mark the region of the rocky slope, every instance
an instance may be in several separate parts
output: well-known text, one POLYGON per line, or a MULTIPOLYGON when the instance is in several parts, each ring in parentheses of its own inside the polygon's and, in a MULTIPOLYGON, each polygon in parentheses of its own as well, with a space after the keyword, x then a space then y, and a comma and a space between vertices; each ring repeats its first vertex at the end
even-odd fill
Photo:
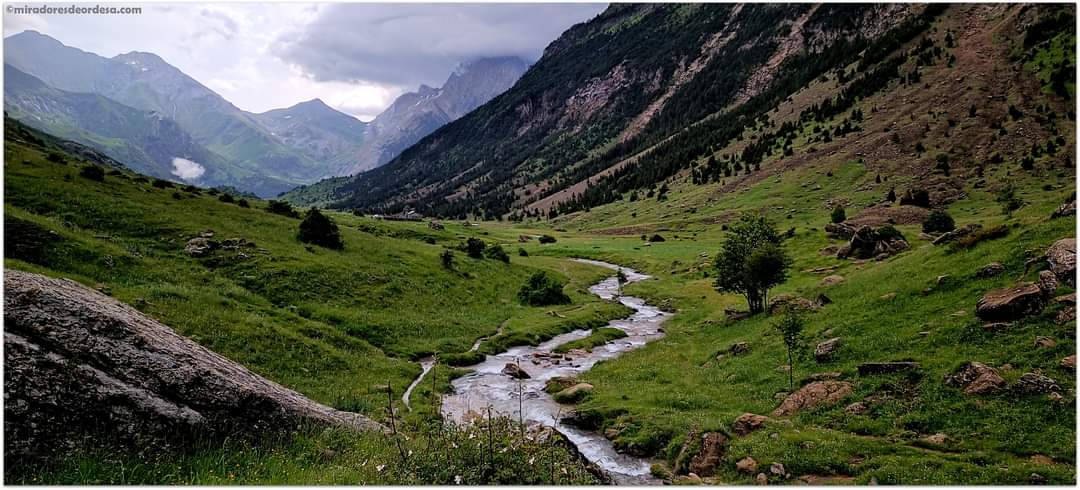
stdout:
MULTIPOLYGON (((584 210, 682 179, 701 185, 760 177, 791 165, 836 157, 859 158, 873 154, 875 163, 898 175, 919 175, 935 165, 936 152, 913 149, 919 138, 913 134, 884 134, 892 124, 913 125, 908 117, 948 105, 949 114, 920 125, 921 133, 937 132, 936 121, 951 121, 946 133, 963 133, 961 149, 988 158, 993 154, 975 140, 992 136, 976 130, 993 124, 1000 146, 1013 148, 1053 134, 999 132, 1000 120, 974 126, 958 123, 974 104, 977 116, 997 118, 1013 103, 1022 114, 1048 115, 1039 91, 1062 93, 1068 85, 1067 61, 1044 59, 1039 67, 1030 65, 1047 44, 1052 44, 1073 13, 1066 7, 893 5, 614 5, 594 20, 566 31, 513 89, 415 145, 385 167, 336 184, 324 194, 339 207, 388 212, 411 206, 431 215, 522 218, 584 210), (790 148, 802 132, 817 126, 811 152, 795 155, 790 148), (892 105, 878 108, 854 104, 874 96, 888 97, 892 105), (921 80, 924 73, 933 73, 934 80, 921 80)), ((1054 101, 1050 110, 1061 116, 1064 105, 1054 101)))
POLYGON ((56 279, 19 271, 4 270, 5 333, 5 461, 37 458, 75 447, 84 436, 122 443, 155 443, 167 446, 181 444, 194 436, 260 434, 288 429, 301 422, 334 424, 368 430, 382 430, 381 426, 358 414, 339 411, 320 404, 268 380, 174 332, 170 328, 117 301, 70 280, 56 279))

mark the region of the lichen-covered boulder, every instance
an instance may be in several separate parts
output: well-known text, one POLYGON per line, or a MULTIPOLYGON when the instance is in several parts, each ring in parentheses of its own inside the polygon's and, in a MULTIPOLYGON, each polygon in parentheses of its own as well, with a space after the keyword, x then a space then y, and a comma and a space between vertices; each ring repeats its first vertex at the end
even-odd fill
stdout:
POLYGON ((358 414, 339 411, 316 402, 268 380, 182 336, 131 307, 73 281, 7 269, 4 279, 5 456, 13 461, 46 458, 75 447, 79 441, 90 438, 131 445, 176 446, 196 438, 223 437, 235 434, 264 434, 294 429, 302 422, 334 424, 361 429, 383 430, 382 426, 358 414))

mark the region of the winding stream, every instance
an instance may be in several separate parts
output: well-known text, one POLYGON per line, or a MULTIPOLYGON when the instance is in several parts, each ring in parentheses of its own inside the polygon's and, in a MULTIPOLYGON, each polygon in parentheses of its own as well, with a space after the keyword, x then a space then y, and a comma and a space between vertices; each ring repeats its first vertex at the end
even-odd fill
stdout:
MULTIPOLYGON (((619 295, 620 288, 616 277, 612 276, 590 287, 589 291, 606 300, 616 299, 636 312, 630 317, 610 322, 608 326, 625 331, 629 336, 593 348, 591 353, 575 349, 561 358, 550 356, 551 351, 560 345, 589 336, 592 330, 577 330, 557 336, 537 346, 518 346, 493 356, 487 356, 484 362, 470 367, 475 371, 453 381, 454 394, 444 396, 442 405, 443 415, 461 422, 470 411, 480 413, 490 406, 495 413, 517 419, 519 415, 519 388, 522 394, 520 403, 523 420, 555 427, 569 439, 585 457, 610 474, 616 484, 660 484, 659 480, 650 475, 650 460, 617 453, 611 442, 597 432, 559 425, 559 418, 574 407, 557 403, 544 390, 545 382, 554 377, 574 377, 586 371, 600 361, 614 358, 624 352, 638 348, 663 336, 660 326, 670 315, 636 297, 619 295), (507 363, 517 363, 531 378, 519 381, 501 372, 507 363)), ((581 259, 574 260, 624 272, 629 283, 644 280, 651 277, 610 263, 581 259)))

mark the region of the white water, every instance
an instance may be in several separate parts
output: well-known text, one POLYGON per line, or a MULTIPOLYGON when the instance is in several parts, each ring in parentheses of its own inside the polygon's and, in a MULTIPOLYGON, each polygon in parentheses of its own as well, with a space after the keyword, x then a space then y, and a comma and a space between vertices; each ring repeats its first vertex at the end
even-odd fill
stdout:
MULTIPOLYGON (((519 389, 522 394, 520 404, 521 419, 528 423, 538 423, 555 427, 571 441, 585 457, 607 472, 617 484, 660 484, 659 480, 650 475, 650 461, 616 452, 611 442, 598 433, 558 424, 560 417, 574 408, 556 403, 543 389, 546 381, 554 377, 574 377, 586 371, 600 361, 614 358, 624 352, 638 348, 663 336, 660 326, 670 315, 646 303, 640 298, 619 295, 620 289, 617 278, 613 276, 591 287, 589 291, 606 300, 616 299, 636 312, 630 317, 610 322, 608 326, 623 330, 628 336, 593 348, 591 354, 580 350, 557 361, 542 356, 563 344, 589 336, 592 330, 577 330, 560 335, 537 346, 519 346, 493 356, 487 356, 484 362, 471 367, 474 372, 453 381, 453 394, 444 396, 442 405, 443 415, 462 422, 469 412, 485 412, 489 406, 495 413, 517 419, 519 415, 519 389), (518 363, 532 378, 520 381, 501 373, 507 363, 518 363)), ((651 277, 616 265, 592 260, 576 259, 583 262, 623 271, 629 283, 644 280, 651 277)))

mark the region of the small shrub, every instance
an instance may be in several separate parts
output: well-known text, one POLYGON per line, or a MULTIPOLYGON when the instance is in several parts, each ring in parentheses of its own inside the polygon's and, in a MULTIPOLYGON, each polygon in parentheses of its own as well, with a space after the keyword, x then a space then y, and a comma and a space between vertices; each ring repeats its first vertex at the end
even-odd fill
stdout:
POLYGON ((270 200, 268 202, 267 211, 272 213, 295 218, 299 218, 299 214, 291 205, 291 204, 285 201, 270 200))
POLYGON ((881 239, 885 240, 900 239, 904 239, 904 237, 900 231, 895 228, 892 224, 885 224, 875 230, 877 234, 881 239))
POLYGON ((837 206, 832 210, 831 215, 831 219, 832 223, 840 223, 846 220, 846 213, 845 209, 841 206, 837 206))
POLYGON ((331 220, 320 212, 317 208, 313 208, 307 212, 304 219, 299 226, 299 237, 300 241, 332 249, 343 249, 343 243, 338 226, 331 220))
POLYGON ((440 259, 442 266, 446 269, 453 269, 454 263, 454 255, 452 251, 448 249, 444 249, 440 255, 440 259))
POLYGON ((467 239, 464 249, 469 257, 477 259, 482 258, 487 244, 478 238, 471 237, 467 239))
POLYGON ((232 203, 235 201, 232 195, 226 193, 222 193, 218 198, 219 201, 225 203, 232 203))
POLYGON ((1020 198, 1015 189, 1011 184, 999 190, 996 200, 1002 207, 1002 212, 1008 216, 1011 216, 1013 212, 1019 209, 1024 205, 1024 201, 1020 198))
POLYGON ((510 263, 510 257, 500 245, 496 244, 486 248, 484 254, 487 258, 500 261, 506 263, 510 263))
POLYGON ((46 159, 51 162, 63 165, 67 164, 66 163, 66 159, 64 155, 60 153, 56 152, 51 152, 47 155, 46 159))
POLYGON ((236 202, 238 206, 244 208, 250 208, 250 206, 249 202, 245 199, 240 199, 236 202))
POLYGON ((524 257, 528 257, 529 255, 527 251, 523 248, 519 247, 518 254, 519 256, 524 257))
POLYGON ((563 290, 563 284, 557 280, 551 277, 545 272, 541 271, 533 274, 521 288, 518 293, 518 299, 522 304, 530 306, 541 306, 567 304, 571 302, 570 298, 563 290))
POLYGON ((105 171, 102 167, 95 165, 88 165, 80 168, 80 176, 87 179, 99 182, 103 182, 105 177, 105 171))
POLYGON ((172 194, 172 198, 176 200, 182 200, 183 198, 183 196, 178 192, 173 192, 172 194))
POLYGON ((161 189, 173 188, 174 184, 168 180, 160 179, 155 179, 152 183, 153 187, 161 189))
POLYGON ((648 241, 651 242, 666 242, 665 238, 658 234, 655 234, 650 237, 648 241))
POLYGON ((542 244, 546 244, 555 243, 557 242, 557 240, 554 236, 548 235, 545 234, 540 237, 538 241, 542 244))
POLYGON ((955 223, 953 219, 948 213, 943 210, 933 210, 922 223, 922 230, 927 233, 942 233, 951 231, 955 229, 955 223))

